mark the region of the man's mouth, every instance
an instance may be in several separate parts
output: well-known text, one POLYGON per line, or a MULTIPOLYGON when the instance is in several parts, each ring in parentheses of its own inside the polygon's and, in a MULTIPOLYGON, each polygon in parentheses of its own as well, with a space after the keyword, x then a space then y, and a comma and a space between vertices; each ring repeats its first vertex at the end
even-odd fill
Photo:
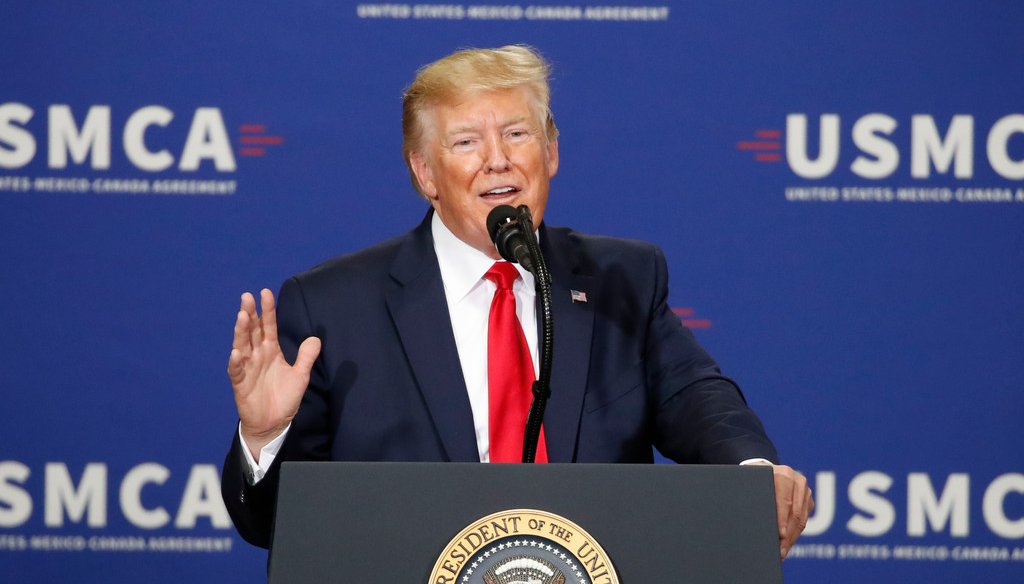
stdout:
POLYGON ((519 188, 515 186, 507 185, 506 186, 496 187, 480 194, 481 196, 487 198, 498 198, 513 195, 519 192, 519 188))

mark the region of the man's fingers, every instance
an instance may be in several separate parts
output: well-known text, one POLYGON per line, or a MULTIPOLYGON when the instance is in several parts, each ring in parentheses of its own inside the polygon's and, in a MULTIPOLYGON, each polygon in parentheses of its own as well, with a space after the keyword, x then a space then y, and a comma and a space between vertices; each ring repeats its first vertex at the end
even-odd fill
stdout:
POLYGON ((319 338, 315 337, 309 337, 303 341, 299 348, 294 366, 295 370, 307 378, 309 377, 313 365, 321 350, 321 342, 319 338))
POLYGON ((777 523, 780 539, 785 539, 788 535, 789 522, 792 508, 792 484, 789 480, 781 479, 777 474, 775 482, 777 514, 777 523))
POLYGON ((814 503, 810 499, 810 494, 809 489, 806 484, 806 479, 801 475, 797 475, 797 481, 795 485, 792 510, 785 539, 782 545, 783 550, 788 554, 788 551, 801 535, 806 526, 811 507, 814 503))
POLYGON ((795 513, 792 513, 789 519, 786 536, 782 541, 782 548, 787 551, 795 542, 798 538, 802 530, 801 525, 801 517, 795 513))
POLYGON ((240 310, 246 312, 249 318, 250 324, 248 331, 250 338, 250 343, 255 347, 259 341, 259 337, 255 334, 260 325, 259 314, 258 316, 255 297, 249 292, 244 292, 241 296, 240 310))
POLYGON ((228 374, 232 384, 236 389, 243 382, 245 377, 244 363, 244 358, 242 352, 237 349, 232 349, 229 357, 228 366, 228 374))
MULTIPOLYGON (((789 551, 801 534, 806 524, 806 516, 794 510, 790 517, 786 535, 780 542, 780 552, 783 560, 788 555, 789 551)), ((797 500, 803 500, 805 496, 798 494, 795 498, 794 502, 797 500)))
POLYGON ((236 320, 233 335, 232 349, 247 354, 251 351, 252 347, 249 329, 251 322, 248 312, 240 309, 236 316, 236 320))
POLYGON ((803 532, 806 527, 809 520, 809 516, 813 512, 815 505, 812 492, 809 486, 805 486, 803 500, 803 510, 800 516, 799 528, 801 533, 803 532))
POLYGON ((263 337, 261 329, 261 320, 256 311, 255 298, 248 292, 243 295, 243 303, 248 308, 247 313, 251 321, 248 330, 250 343, 254 350, 260 345, 263 337))
POLYGON ((277 344, 277 333, 276 310, 274 297, 272 292, 265 288, 260 291, 261 311, 262 315, 261 320, 263 337, 277 344))
POLYGON ((814 505, 808 485, 805 477, 788 466, 778 465, 774 467, 775 479, 777 512, 780 543, 780 554, 783 560, 806 526, 809 515, 814 505))
POLYGON ((796 473, 793 479, 794 483, 793 487, 792 514, 799 520, 807 516, 806 501, 807 482, 804 476, 796 473))
POLYGON ((241 295, 240 310, 244 311, 248 313, 254 318, 256 317, 256 311, 255 300, 252 294, 248 292, 246 292, 241 295))

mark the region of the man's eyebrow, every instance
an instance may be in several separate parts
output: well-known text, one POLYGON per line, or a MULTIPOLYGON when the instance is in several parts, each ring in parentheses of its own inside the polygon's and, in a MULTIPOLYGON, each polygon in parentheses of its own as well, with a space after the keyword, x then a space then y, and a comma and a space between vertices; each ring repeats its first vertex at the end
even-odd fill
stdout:
POLYGON ((459 126, 448 131, 445 135, 449 137, 458 134, 479 132, 479 128, 476 126, 464 125, 466 126, 459 126))
MULTIPOLYGON (((450 130, 446 133, 446 137, 450 137, 458 134, 469 133, 475 133, 480 131, 479 126, 473 125, 461 125, 450 130)), ((521 115, 503 120, 499 127, 505 128, 509 126, 519 124, 529 119, 529 117, 525 115, 521 115)))
POLYGON ((521 115, 513 118, 507 119, 503 122, 502 127, 505 127, 521 123, 528 119, 526 115, 521 115))

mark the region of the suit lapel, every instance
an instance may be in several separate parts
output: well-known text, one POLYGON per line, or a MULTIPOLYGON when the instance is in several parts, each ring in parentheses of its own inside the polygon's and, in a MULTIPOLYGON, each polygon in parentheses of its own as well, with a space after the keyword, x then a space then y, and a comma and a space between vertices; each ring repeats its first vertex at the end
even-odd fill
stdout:
POLYGON ((423 398, 428 409, 449 461, 479 462, 472 413, 455 343, 442 282, 430 230, 430 212, 427 217, 405 240, 392 266, 392 282, 386 293, 386 301, 423 398))
POLYGON ((588 376, 592 333, 594 324, 595 282, 590 270, 580 258, 576 247, 565 231, 560 229, 549 230, 541 226, 541 245, 552 279, 552 312, 555 330, 551 385, 551 396, 545 414, 545 433, 550 462, 574 462, 576 445, 588 376), (572 291, 587 293, 590 297, 587 302, 573 301, 572 291))

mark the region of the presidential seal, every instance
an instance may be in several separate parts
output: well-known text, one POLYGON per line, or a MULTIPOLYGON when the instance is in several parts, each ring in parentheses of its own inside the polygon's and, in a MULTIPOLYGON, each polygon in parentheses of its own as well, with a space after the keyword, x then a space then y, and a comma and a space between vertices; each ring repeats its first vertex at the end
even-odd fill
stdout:
POLYGON ((499 512, 480 519, 468 526, 452 539, 436 562, 430 576, 429 584, 618 584, 619 580, 608 556, 598 543, 583 529, 568 519, 544 511, 528 509, 516 509, 499 512))

